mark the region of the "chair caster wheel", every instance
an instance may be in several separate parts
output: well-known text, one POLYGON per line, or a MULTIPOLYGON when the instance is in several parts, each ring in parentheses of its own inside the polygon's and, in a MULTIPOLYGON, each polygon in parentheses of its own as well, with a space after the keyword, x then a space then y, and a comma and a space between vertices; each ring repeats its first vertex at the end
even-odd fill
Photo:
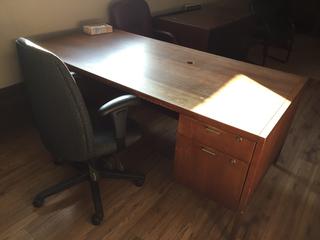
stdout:
POLYGON ((100 225, 103 219, 104 218, 95 214, 93 214, 91 220, 92 224, 95 225, 100 225))
POLYGON ((133 183, 136 185, 134 186, 141 187, 142 187, 145 181, 145 179, 141 179, 137 180, 133 180, 135 181, 133 183))
POLYGON ((36 198, 32 201, 34 202, 32 203, 34 207, 39 208, 42 206, 43 206, 44 202, 44 199, 42 198, 36 198))

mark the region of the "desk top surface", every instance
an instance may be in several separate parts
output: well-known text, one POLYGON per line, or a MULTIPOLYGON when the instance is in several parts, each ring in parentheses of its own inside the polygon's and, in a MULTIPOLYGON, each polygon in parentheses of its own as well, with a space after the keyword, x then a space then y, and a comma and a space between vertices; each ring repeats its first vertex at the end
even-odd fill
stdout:
POLYGON ((58 55, 66 64, 87 74, 109 85, 123 89, 144 99, 180 113, 231 128, 247 133, 251 136, 261 138, 266 138, 278 121, 302 89, 307 80, 306 78, 241 62, 195 50, 156 40, 121 31, 116 31, 113 33, 95 36, 90 36, 79 33, 69 33, 62 36, 54 37, 37 42, 42 46, 58 55))
POLYGON ((233 5, 230 5, 214 3, 215 4, 211 4, 203 6, 202 9, 186 12, 168 15, 159 17, 158 19, 179 24, 195 27, 200 29, 209 30, 230 24, 234 22, 238 21, 251 15, 249 8, 246 4, 237 3, 233 5))

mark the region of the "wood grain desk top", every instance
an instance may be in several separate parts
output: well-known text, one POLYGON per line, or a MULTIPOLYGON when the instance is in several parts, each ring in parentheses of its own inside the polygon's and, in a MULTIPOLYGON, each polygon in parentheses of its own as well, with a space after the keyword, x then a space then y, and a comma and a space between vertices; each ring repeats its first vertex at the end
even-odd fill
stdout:
POLYGON ((164 42, 116 30, 114 33, 96 36, 88 36, 81 33, 73 33, 40 41, 39 44, 58 55, 70 67, 97 79, 105 84, 121 88, 146 100, 163 106, 180 113, 201 119, 207 122, 213 121, 225 128, 236 128, 252 139, 266 138, 286 110, 302 89, 307 80, 306 78, 241 62, 164 42))
POLYGON ((240 20, 244 18, 249 17, 251 14, 249 10, 249 7, 244 4, 240 4, 230 5, 214 3, 214 4, 205 5, 202 9, 193 11, 174 14, 159 17, 160 20, 162 20, 179 24, 186 25, 209 31, 215 28, 227 25, 240 20))

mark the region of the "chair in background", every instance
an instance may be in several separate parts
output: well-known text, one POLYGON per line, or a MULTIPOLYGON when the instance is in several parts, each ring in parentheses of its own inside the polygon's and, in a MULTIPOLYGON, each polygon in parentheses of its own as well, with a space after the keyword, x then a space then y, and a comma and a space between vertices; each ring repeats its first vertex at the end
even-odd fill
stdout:
POLYGON ((242 61, 249 62, 248 55, 250 48, 254 45, 252 39, 251 35, 252 23, 251 19, 247 18, 238 21, 224 26, 217 29, 211 32, 209 40, 209 48, 208 52, 237 60, 242 61))
POLYGON ((288 61, 291 54, 294 41, 295 30, 295 26, 290 16, 290 8, 288 0, 251 0, 251 9, 253 14, 256 19, 257 23, 256 29, 254 33, 254 38, 258 44, 259 43, 263 45, 263 57, 262 64, 265 65, 267 57, 270 57, 276 60, 280 61, 284 63, 288 61), (269 56, 269 48, 271 47, 280 48, 286 50, 287 54, 284 60, 269 56))
POLYGON ((152 18, 150 10, 148 4, 143 0, 116 0, 111 3, 109 8, 109 12, 111 23, 114 27, 125 31, 141 35, 148 37, 173 43, 177 43, 176 39, 171 33, 164 31, 158 30, 153 28, 152 18))
POLYGON ((93 119, 89 117, 87 108, 73 76, 63 62, 54 54, 42 48, 23 38, 19 38, 16 42, 22 72, 24 76, 27 93, 30 100, 34 120, 42 141, 48 150, 58 162, 67 162, 79 169, 79 174, 55 185, 37 194, 33 202, 34 207, 39 207, 43 205, 45 198, 85 181, 90 183, 92 197, 94 204, 95 212, 92 217, 92 223, 96 225, 100 224, 104 216, 99 187, 99 178, 113 178, 126 179, 132 181, 138 186, 142 186, 144 179, 143 175, 129 173, 120 168, 116 170, 106 170, 100 162, 103 157, 116 153, 136 142, 141 136, 138 128, 127 121, 128 108, 138 104, 139 100, 133 95, 124 95, 110 101, 101 107, 98 112, 105 124, 94 124, 93 119))

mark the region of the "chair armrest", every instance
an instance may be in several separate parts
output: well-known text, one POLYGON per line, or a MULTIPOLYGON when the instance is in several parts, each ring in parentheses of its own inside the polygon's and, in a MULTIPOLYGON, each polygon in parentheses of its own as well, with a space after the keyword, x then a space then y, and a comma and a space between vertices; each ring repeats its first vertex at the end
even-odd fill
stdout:
POLYGON ((129 107, 133 106, 138 105, 140 101, 136 96, 130 95, 125 95, 118 97, 108 102, 99 108, 98 112, 99 112, 101 116, 106 116, 110 114, 112 118, 114 126, 115 132, 115 137, 117 142, 118 150, 120 150, 125 147, 125 141, 127 126, 127 119, 128 111, 129 107))
POLYGON ((153 34, 156 39, 165 41, 176 44, 178 43, 175 37, 172 33, 165 31, 159 30, 155 30, 154 29, 153 34))
POLYGON ((140 103, 140 99, 133 95, 124 95, 122 96, 121 96, 109 101, 99 108, 98 112, 99 112, 101 116, 105 116, 111 113, 139 104, 140 103))

